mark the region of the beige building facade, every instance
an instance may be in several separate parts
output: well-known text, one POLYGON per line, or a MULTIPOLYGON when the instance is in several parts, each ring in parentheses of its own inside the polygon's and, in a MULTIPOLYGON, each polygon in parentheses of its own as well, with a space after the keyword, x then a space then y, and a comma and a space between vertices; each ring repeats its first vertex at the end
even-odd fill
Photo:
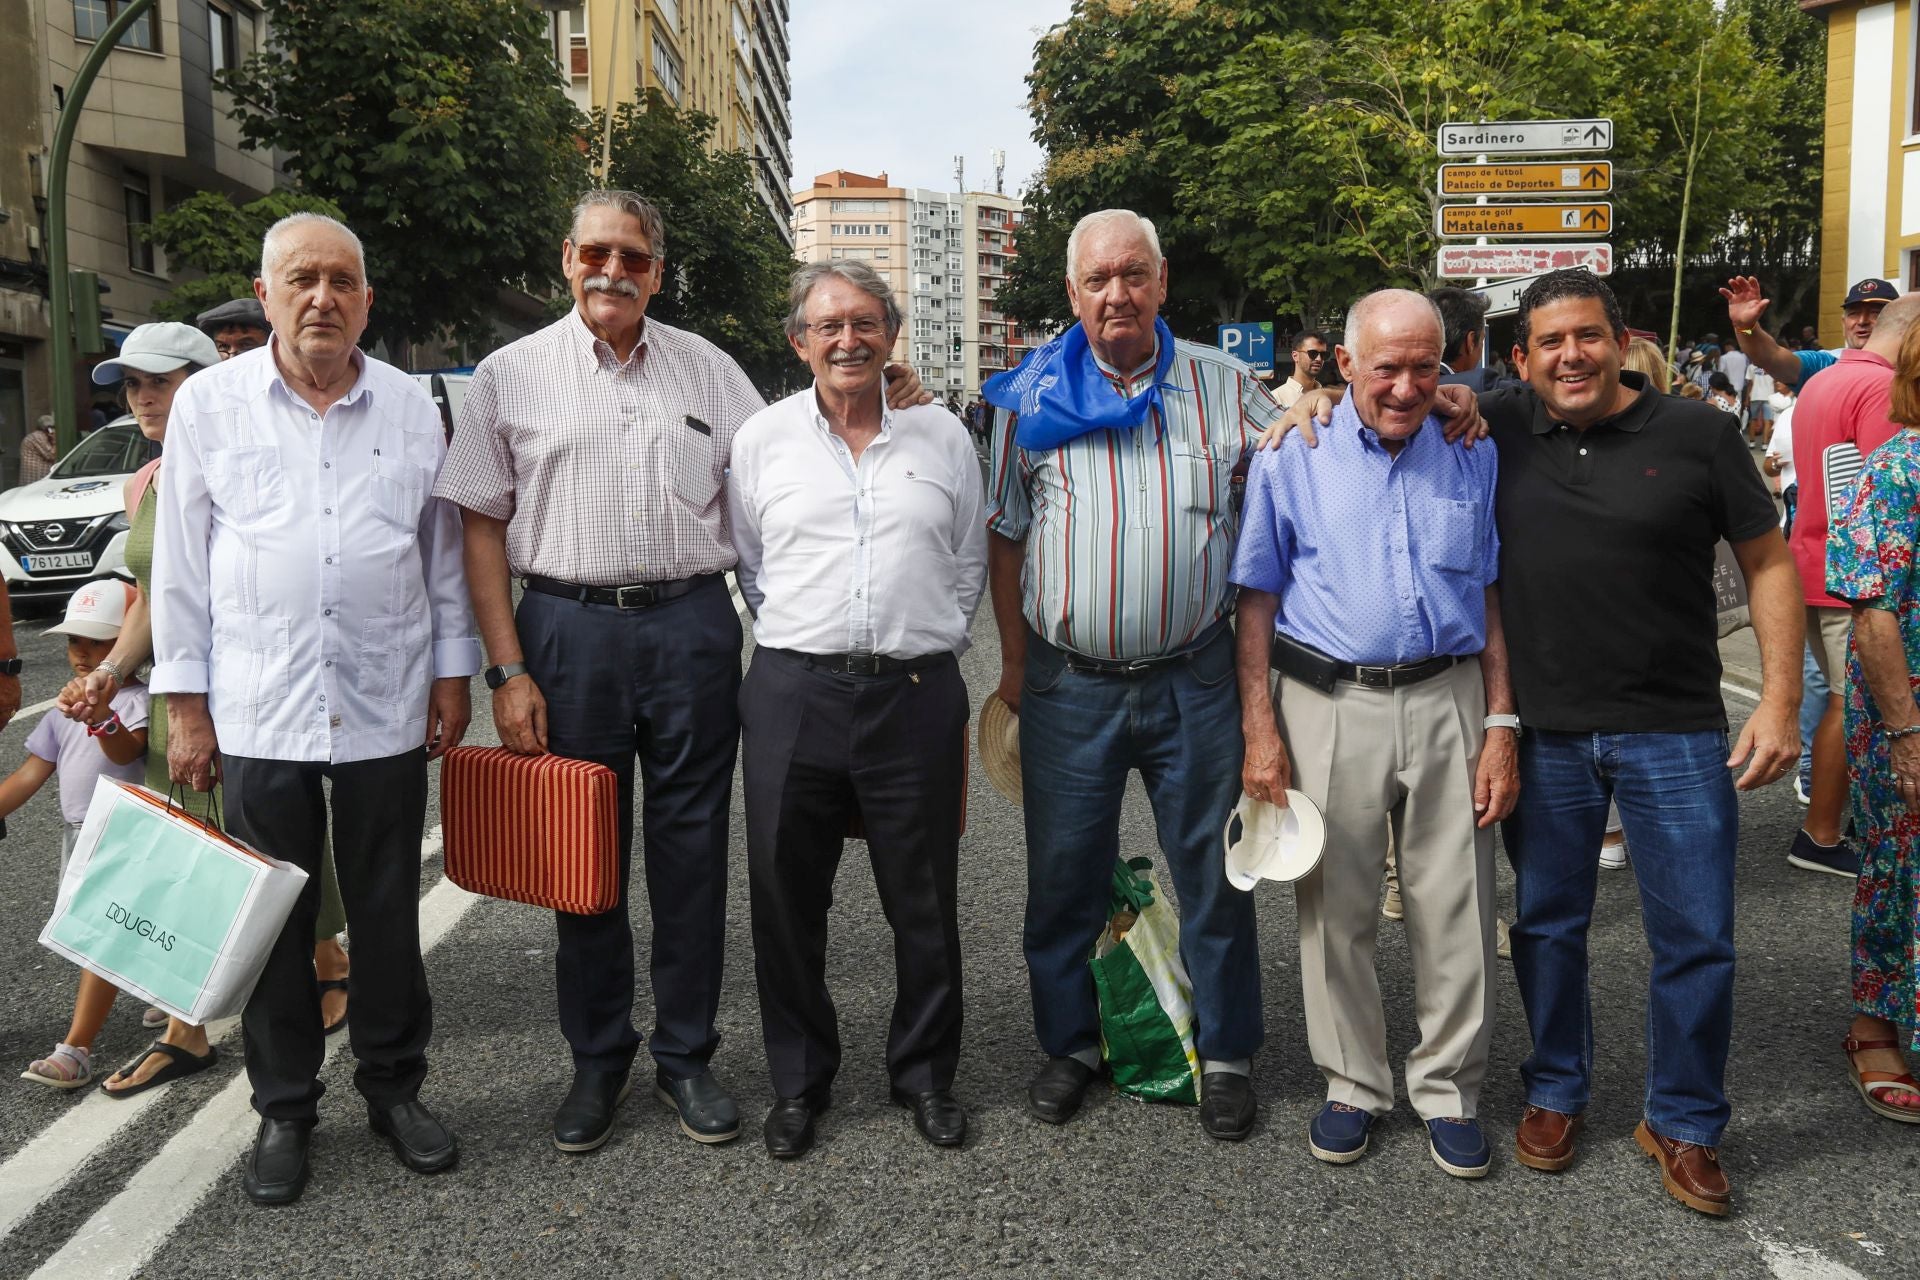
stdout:
MULTIPOLYGON (((71 268, 99 274, 110 343, 153 316, 153 307, 175 285, 163 253, 140 234, 153 215, 204 189, 222 190, 244 202, 269 192, 276 176, 267 156, 243 150, 227 97, 212 87, 212 74, 249 56, 264 39, 264 18, 242 0, 159 0, 112 52, 87 97, 68 167, 68 255, 71 268)), ((117 9, 117 0, 0 0, 0 255, 0 483, 14 483, 21 429, 51 409, 45 227, 48 153, 67 86, 117 9)), ((94 359, 82 353, 76 399, 84 414, 94 390, 83 380, 94 359)))
POLYGON ((669 101, 715 118, 714 146, 746 152, 755 159, 756 187, 784 235, 793 213, 787 193, 792 177, 788 26, 788 0, 579 0, 569 8, 549 4, 556 60, 569 95, 583 112, 635 101, 649 88, 658 89, 669 101))

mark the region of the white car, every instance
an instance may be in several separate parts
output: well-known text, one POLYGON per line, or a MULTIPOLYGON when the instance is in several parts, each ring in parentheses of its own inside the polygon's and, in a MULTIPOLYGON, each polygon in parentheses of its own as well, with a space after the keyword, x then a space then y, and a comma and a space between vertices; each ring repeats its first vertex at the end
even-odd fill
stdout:
POLYGON ((418 372, 411 375, 427 392, 441 414, 444 432, 450 440, 472 373, 471 369, 434 372, 418 372))
POLYGON ((93 578, 126 572, 124 550, 129 525, 124 508, 124 484, 152 455, 150 443, 141 435, 134 417, 124 416, 83 438, 42 480, 0 493, 0 567, 13 596, 64 595, 93 578))

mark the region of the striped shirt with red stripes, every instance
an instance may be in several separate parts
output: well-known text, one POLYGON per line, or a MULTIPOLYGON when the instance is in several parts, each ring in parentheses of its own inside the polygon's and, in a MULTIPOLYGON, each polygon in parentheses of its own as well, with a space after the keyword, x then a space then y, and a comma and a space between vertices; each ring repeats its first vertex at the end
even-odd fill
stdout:
MULTIPOLYGON (((1110 659, 1147 658, 1184 649, 1233 608, 1229 579, 1238 527, 1230 506, 1231 474, 1249 440, 1284 412, 1243 363, 1213 348, 1178 340, 1161 411, 1135 430, 1093 431, 1053 450, 1029 451, 1014 444, 1016 414, 995 410, 987 528, 1026 546, 1021 592, 1026 620, 1048 643, 1086 656, 1110 659)), ((1131 396, 1147 388, 1155 362, 1151 360, 1128 376, 1101 365, 1118 394, 1131 396)))

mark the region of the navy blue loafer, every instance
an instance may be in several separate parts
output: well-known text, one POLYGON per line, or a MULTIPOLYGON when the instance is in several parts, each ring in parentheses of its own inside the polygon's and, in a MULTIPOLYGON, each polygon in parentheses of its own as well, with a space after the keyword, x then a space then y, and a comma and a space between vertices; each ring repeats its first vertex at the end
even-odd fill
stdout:
POLYGON ((1365 1154, 1375 1117, 1370 1113, 1346 1103, 1326 1102, 1309 1124, 1309 1141, 1311 1153, 1321 1161, 1334 1164, 1351 1163, 1365 1154))
POLYGON ((1460 1118, 1437 1118, 1426 1121, 1430 1137, 1430 1150, 1435 1163, 1451 1176, 1471 1179, 1484 1177, 1491 1167, 1491 1150, 1476 1119, 1460 1118))

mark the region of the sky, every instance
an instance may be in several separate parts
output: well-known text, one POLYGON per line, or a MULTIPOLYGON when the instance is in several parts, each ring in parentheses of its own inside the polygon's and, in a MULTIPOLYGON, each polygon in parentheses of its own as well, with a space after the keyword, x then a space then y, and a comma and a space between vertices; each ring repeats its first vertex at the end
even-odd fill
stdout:
POLYGON ((1006 191, 1014 195, 1041 166, 1041 153, 1032 140, 1024 79, 1037 33, 1068 16, 1072 0, 792 0, 790 24, 794 185, 805 188, 816 174, 839 168, 874 175, 886 170, 894 186, 954 189, 953 156, 964 154, 967 190, 992 190, 991 150, 1007 152, 1006 191))

